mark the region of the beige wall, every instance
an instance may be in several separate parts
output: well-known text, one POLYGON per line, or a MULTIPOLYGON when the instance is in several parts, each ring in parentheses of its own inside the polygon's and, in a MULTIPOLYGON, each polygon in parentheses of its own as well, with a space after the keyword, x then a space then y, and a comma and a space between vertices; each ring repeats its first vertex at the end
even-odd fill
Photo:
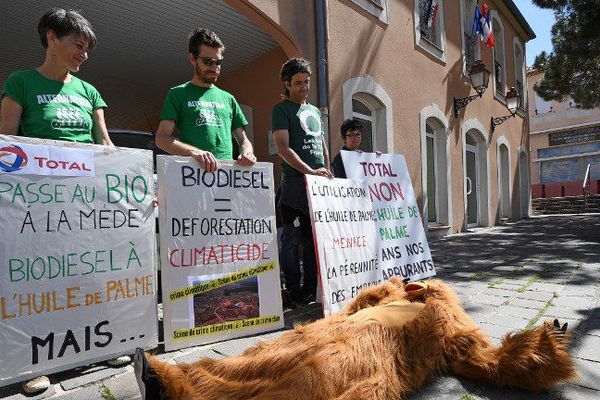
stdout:
POLYGON ((538 150, 549 147, 549 134, 555 132, 572 130, 599 125, 600 123, 600 108, 586 110, 574 107, 567 98, 564 102, 552 101, 547 104, 552 107, 552 112, 542 112, 546 110, 536 103, 536 96, 533 88, 535 84, 543 78, 544 74, 533 70, 528 73, 528 81, 527 81, 530 104, 529 114, 530 118, 530 136, 531 166, 531 184, 540 184, 540 179, 538 162, 536 162, 538 150))
POLYGON ((219 86, 233 94, 239 103, 249 106, 253 109, 253 124, 255 153, 258 160, 271 162, 275 164, 274 170, 278 182, 280 171, 279 164, 281 159, 276 155, 269 155, 268 146, 268 132, 270 128, 270 117, 273 106, 281 100, 282 86, 278 79, 280 67, 286 61, 287 57, 282 48, 278 47, 244 66, 236 71, 221 78, 219 82, 219 86))
MULTIPOLYGON (((462 138, 461 128, 464 121, 475 118, 488 130, 490 126, 490 117, 505 115, 509 113, 504 104, 494 98, 491 78, 489 87, 482 99, 477 99, 462 110, 458 119, 454 118, 452 111, 453 98, 473 94, 470 83, 462 74, 460 10, 458 1, 444 1, 444 18, 446 38, 446 62, 441 61, 415 45, 414 16, 414 0, 388 1, 389 13, 389 24, 385 25, 349 0, 330 0, 330 17, 329 62, 331 131, 340 126, 342 120, 343 84, 349 79, 370 74, 392 99, 393 111, 394 151, 405 155, 417 197, 421 199, 421 149, 419 127, 419 112, 433 103, 440 107, 450 123, 450 133, 452 180, 453 231, 461 230, 464 223, 463 169, 462 138)), ((518 185, 518 150, 520 146, 528 147, 526 114, 522 113, 497 128, 488 148, 491 220, 495 221, 497 217, 496 209, 498 204, 496 162, 496 140, 503 135, 510 145, 510 161, 513 198, 512 207, 514 216, 519 216, 518 185)), ((515 86, 512 46, 514 35, 523 35, 513 27, 514 18, 505 16, 503 6, 500 11, 505 30, 507 78, 508 86, 515 86)), ((490 70, 492 63, 492 50, 482 46, 482 59, 490 70)), ((340 141, 335 133, 332 137, 335 149, 339 147, 340 141)), ((490 8, 495 9, 494 3, 490 2, 490 8)))

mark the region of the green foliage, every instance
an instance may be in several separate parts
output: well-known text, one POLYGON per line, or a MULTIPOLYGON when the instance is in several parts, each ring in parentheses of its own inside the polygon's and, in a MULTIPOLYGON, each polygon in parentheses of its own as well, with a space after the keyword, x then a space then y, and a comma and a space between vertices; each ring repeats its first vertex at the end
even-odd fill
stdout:
POLYGON ((556 21, 552 28, 552 34, 553 52, 549 54, 543 52, 535 58, 534 68, 544 72, 544 78, 535 85, 534 90, 545 100, 563 101, 571 97, 579 107, 586 108, 600 107, 600 0, 531 0, 539 7, 554 10, 556 21))

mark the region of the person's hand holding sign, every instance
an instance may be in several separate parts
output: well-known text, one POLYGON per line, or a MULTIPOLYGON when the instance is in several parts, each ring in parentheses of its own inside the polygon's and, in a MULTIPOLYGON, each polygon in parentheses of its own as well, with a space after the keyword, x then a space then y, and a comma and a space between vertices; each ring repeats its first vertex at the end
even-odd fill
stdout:
POLYGON ((311 174, 313 175, 322 176, 330 178, 333 178, 333 174, 327 168, 323 167, 317 169, 313 169, 311 174))
POLYGON ((208 151, 198 150, 193 150, 192 153, 192 157, 197 160, 200 164, 200 166, 208 172, 213 172, 217 170, 220 166, 218 161, 212 153, 208 151))
POLYGON ((244 152, 238 156, 237 161, 236 163, 241 166, 251 166, 255 164, 257 160, 255 156, 252 152, 244 152))

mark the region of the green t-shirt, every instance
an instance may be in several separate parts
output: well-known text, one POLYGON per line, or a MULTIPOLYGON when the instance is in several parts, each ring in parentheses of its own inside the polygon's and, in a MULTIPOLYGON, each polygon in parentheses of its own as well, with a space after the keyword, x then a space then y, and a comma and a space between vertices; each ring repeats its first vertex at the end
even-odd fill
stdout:
MULTIPOLYGON (((320 111, 315 106, 308 104, 299 104, 286 99, 276 105, 273 109, 271 117, 271 123, 272 131, 283 130, 287 130, 289 134, 289 147, 298 154, 301 160, 314 169, 325 167, 323 148, 323 134, 321 126, 321 120, 320 111)), ((285 176, 298 176, 302 174, 284 161, 282 161, 282 171, 285 176)))
POLYGON ((214 86, 208 88, 200 87, 190 82, 183 84, 170 89, 164 102, 162 112, 160 116, 160 120, 174 120, 177 128, 181 135, 180 140, 185 143, 192 145, 200 149, 213 153, 217 159, 233 159, 232 136, 232 131, 245 126, 247 122, 235 98, 229 93, 214 86))
POLYGON ((7 95, 23 107, 20 124, 23 135, 30 137, 88 143, 93 143, 93 111, 107 106, 97 90, 90 84, 72 75, 70 82, 63 82, 49 79, 40 74, 36 69, 14 72, 9 76, 4 85, 1 96, 7 95))

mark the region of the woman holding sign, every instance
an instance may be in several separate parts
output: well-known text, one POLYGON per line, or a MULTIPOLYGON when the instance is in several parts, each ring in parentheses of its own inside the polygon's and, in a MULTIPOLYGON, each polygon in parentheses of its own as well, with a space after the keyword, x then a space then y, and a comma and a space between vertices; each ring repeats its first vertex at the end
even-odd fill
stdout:
POLYGON ((104 109, 107 105, 94 87, 73 75, 88 58, 88 51, 95 47, 97 40, 90 23, 78 11, 53 8, 46 12, 39 21, 38 32, 45 51, 45 59, 43 64, 37 68, 13 72, 6 81, 1 94, 0 125, 0 134, 19 135, 44 139, 65 140, 63 141, 112 145, 107 130, 104 117, 104 109))
MULTIPOLYGON (((78 11, 53 8, 46 12, 39 21, 38 32, 45 51, 45 59, 43 64, 37 68, 14 72, 7 79, 0 95, 1 100, 0 119, 0 134, 19 135, 36 138, 85 143, 94 143, 112 146, 107 130, 104 117, 104 109, 107 105, 94 87, 73 75, 88 58, 88 51, 95 47, 97 39, 90 23, 78 11)), ((40 376, 23 384, 23 390, 27 393, 35 393, 46 389, 51 385, 47 376, 40 376)), ((112 365, 121 365, 131 361, 130 356, 122 356, 108 362, 112 365)))

